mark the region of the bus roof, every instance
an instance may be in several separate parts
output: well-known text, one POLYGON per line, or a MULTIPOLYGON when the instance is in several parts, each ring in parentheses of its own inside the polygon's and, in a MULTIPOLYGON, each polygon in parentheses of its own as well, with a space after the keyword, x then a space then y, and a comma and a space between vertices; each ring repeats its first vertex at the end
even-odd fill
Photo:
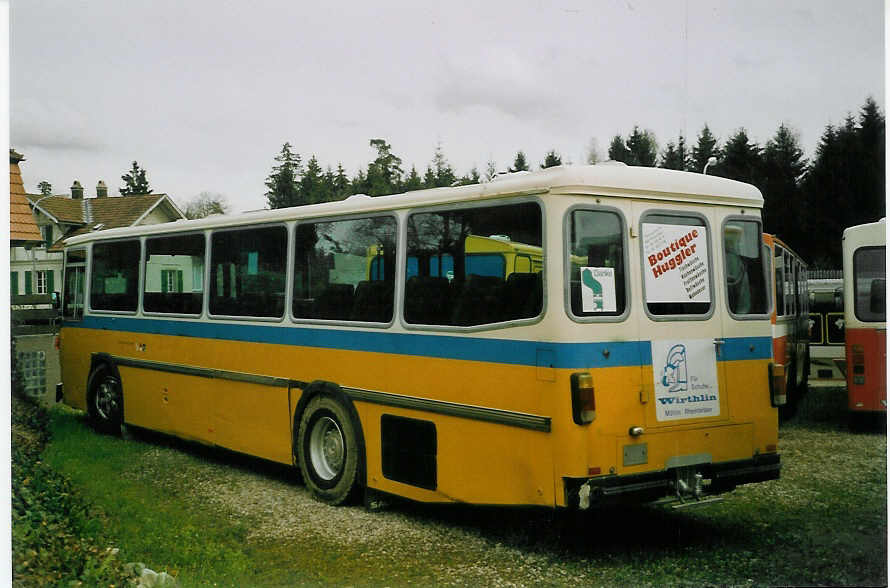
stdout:
POLYGON ((843 239, 846 240, 849 235, 864 235, 866 238, 875 239, 875 237, 886 236, 886 228, 885 223, 886 219, 885 217, 875 222, 848 227, 843 232, 843 239))
POLYGON ((490 182, 465 186, 428 189, 372 198, 366 195, 354 195, 342 201, 228 215, 216 215, 202 219, 97 231, 68 239, 66 246, 102 239, 261 223, 365 213, 452 203, 480 201, 501 197, 550 193, 556 195, 582 195, 635 198, 754 208, 762 208, 763 198, 759 190, 752 185, 715 176, 656 168, 626 166, 610 162, 606 164, 575 166, 559 166, 533 172, 519 172, 499 177, 490 182))

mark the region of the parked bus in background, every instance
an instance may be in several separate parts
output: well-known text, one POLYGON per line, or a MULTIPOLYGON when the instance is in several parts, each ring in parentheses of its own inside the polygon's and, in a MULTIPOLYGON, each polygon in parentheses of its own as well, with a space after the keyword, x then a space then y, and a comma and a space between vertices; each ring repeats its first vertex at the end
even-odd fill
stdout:
POLYGON ((116 433, 123 424, 152 429, 298 467, 312 495, 329 504, 343 504, 369 490, 426 502, 585 508, 619 502, 675 501, 695 505, 738 485, 779 478, 777 405, 782 402, 773 364, 769 290, 760 216, 763 199, 756 187, 722 178, 660 169, 599 165, 558 167, 478 185, 440 188, 382 197, 353 196, 341 202, 96 232, 68 240, 61 347, 64 402, 84 410, 98 429, 116 433))
MULTIPOLYGON (((809 293, 809 333, 810 367, 809 386, 842 386, 846 384, 845 375, 846 364, 844 343, 843 284, 843 277, 823 278, 815 278, 809 277, 807 285, 809 293)), ((841 271, 817 271, 819 275, 842 275, 841 271)), ((812 270, 808 275, 813 276, 812 270)))
POLYGON ((880 221, 847 228, 843 234, 844 310, 846 329, 846 369, 848 396, 848 407, 854 419, 859 415, 867 413, 886 413, 886 235, 885 218, 880 221))
POLYGON ((776 236, 765 233, 764 241, 769 250, 769 256, 772 261, 771 279, 774 302, 771 316, 774 360, 783 372, 787 398, 787 402, 780 410, 780 417, 785 420, 793 415, 801 399, 807 390, 809 373, 809 298, 807 286, 807 266, 800 256, 776 236))

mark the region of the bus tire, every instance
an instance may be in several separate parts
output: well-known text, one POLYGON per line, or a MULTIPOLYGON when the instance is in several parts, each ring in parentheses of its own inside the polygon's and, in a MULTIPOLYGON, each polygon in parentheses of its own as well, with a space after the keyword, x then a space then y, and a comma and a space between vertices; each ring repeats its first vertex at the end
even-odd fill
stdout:
POLYGON ((123 421, 123 393, 121 383, 114 371, 108 364, 101 363, 94 370, 89 379, 89 386, 87 412, 92 426, 99 432, 110 434, 120 434, 123 421))
POLYGON ((299 464, 305 483, 316 499, 331 505, 338 505, 352 501, 358 492, 359 462, 359 447, 355 427, 347 409, 335 398, 323 394, 311 398, 301 416, 297 441, 299 464))

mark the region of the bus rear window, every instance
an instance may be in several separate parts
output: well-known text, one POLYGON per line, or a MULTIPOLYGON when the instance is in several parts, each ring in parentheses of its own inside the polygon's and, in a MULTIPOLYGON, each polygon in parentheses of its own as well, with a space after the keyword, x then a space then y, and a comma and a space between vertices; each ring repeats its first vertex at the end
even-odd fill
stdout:
POLYGON ((131 241, 100 242, 94 244, 92 250, 92 263, 90 293, 90 308, 97 310, 136 312, 138 302, 138 283, 140 256, 140 241, 131 241))
POLYGON ((855 308, 855 314, 858 319, 865 322, 886 322, 886 272, 885 263, 886 251, 885 247, 864 247, 855 251, 853 257, 855 308))
POLYGON ((568 261, 569 267, 568 279, 571 313, 578 317, 619 316, 624 313, 626 306, 626 273, 624 263, 623 223, 617 213, 599 210, 574 210, 570 216, 568 261))
POLYGON ((768 289, 765 270, 766 265, 761 248, 762 232, 759 222, 746 220, 730 220, 724 226, 724 243, 727 301, 730 313, 734 315, 762 315, 767 313, 769 309, 768 289))
POLYGON ((643 251, 643 265, 645 300, 648 312, 653 316, 676 315, 708 315, 712 307, 711 274, 708 229, 703 219, 695 216, 664 214, 647 214, 641 224, 641 239, 643 251))

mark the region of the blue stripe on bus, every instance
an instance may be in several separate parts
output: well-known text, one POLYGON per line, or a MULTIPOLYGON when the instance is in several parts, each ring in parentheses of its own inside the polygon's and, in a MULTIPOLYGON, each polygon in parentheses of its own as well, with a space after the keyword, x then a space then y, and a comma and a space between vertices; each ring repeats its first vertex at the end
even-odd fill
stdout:
MULTIPOLYGON (((352 351, 374 352, 401 355, 531 366, 539 365, 561 369, 570 369, 651 365, 652 360, 650 341, 563 343, 408 333, 336 329, 323 329, 285 325, 266 325, 213 322, 199 322, 144 318, 89 316, 78 322, 65 321, 65 326, 93 329, 299 346, 352 351)), ((772 358, 772 337, 726 338, 719 360, 726 361, 772 358)))

